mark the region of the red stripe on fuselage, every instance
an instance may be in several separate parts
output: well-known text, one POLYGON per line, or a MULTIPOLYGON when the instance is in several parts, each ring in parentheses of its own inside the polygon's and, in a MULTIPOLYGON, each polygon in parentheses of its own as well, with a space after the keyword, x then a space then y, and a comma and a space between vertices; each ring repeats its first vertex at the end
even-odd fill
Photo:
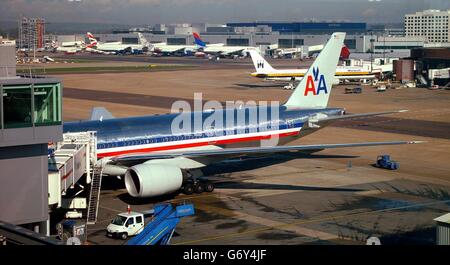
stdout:
POLYGON ((266 140, 276 136, 281 137, 285 137, 298 135, 300 131, 295 131, 297 132, 292 132, 277 134, 261 136, 246 137, 222 140, 210 141, 206 141, 184 144, 173 145, 165 146, 153 147, 137 149, 129 150, 123 150, 98 154, 97 157, 99 158, 110 157, 127 154, 138 153, 145 153, 159 151, 164 151, 169 150, 190 148, 202 146, 215 145, 220 145, 236 143, 243 142, 248 142, 260 140, 266 140))

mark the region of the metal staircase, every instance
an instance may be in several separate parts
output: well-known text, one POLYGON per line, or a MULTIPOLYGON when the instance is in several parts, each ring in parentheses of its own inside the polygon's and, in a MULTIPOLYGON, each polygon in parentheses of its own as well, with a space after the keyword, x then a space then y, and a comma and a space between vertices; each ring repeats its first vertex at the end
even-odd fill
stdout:
POLYGON ((97 220, 98 209, 100 196, 102 177, 103 171, 103 167, 101 166, 94 166, 92 174, 92 179, 90 185, 89 201, 88 205, 87 214, 87 224, 95 224, 97 220))

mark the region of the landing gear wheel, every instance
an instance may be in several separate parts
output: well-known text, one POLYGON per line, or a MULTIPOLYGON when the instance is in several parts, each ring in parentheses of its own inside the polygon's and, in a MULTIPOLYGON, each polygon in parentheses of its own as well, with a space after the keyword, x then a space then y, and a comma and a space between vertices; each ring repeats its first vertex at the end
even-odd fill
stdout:
POLYGON ((199 194, 203 192, 204 190, 203 186, 202 184, 198 184, 194 186, 194 191, 199 194))
POLYGON ((126 233, 122 233, 121 232, 120 237, 122 240, 126 240, 128 238, 128 234, 126 233))
POLYGON ((188 184, 184 186, 183 191, 186 195, 190 195, 193 194, 194 190, 194 187, 190 184, 188 184))
POLYGON ((205 191, 207 192, 211 192, 215 189, 215 185, 213 183, 209 182, 205 184, 205 191))

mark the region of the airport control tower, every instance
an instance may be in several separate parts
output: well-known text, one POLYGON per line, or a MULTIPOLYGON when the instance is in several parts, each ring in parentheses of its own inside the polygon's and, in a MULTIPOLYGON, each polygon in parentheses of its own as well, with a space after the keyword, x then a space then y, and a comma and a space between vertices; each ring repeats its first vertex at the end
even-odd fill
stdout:
POLYGON ((43 234, 48 234, 49 219, 48 204, 48 143, 62 140, 62 87, 59 79, 33 76, 16 76, 15 45, 2 41, 0 45, 0 65, 2 69, 0 74, 0 122, 0 221, 22 226, 43 234))

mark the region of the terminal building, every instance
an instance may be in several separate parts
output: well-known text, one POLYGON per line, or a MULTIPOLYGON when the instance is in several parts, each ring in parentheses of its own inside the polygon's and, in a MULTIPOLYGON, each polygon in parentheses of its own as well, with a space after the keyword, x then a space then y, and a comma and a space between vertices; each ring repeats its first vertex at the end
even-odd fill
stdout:
MULTIPOLYGON (((345 43, 352 52, 362 52, 367 50, 370 44, 370 36, 366 35, 367 27, 366 23, 326 23, 304 22, 281 23, 277 22, 257 22, 253 23, 229 23, 225 25, 209 24, 187 24, 165 25, 158 24, 146 30, 138 27, 127 32, 123 31, 116 31, 110 34, 94 34, 98 41, 105 42, 114 42, 119 41, 130 44, 136 44, 140 41, 134 32, 142 32, 149 42, 154 43, 159 43, 164 42, 170 45, 191 45, 194 41, 192 34, 194 32, 198 32, 206 43, 223 43, 229 46, 262 46, 277 45, 278 48, 296 48, 302 46, 312 46, 324 44, 332 32, 339 31, 347 32, 345 43)), ((58 36, 58 42, 60 38, 67 40, 68 36, 58 36)))
MULTIPOLYGON (((108 34, 94 34, 99 42, 121 42, 125 44, 138 44, 139 42, 136 32, 141 32, 150 43, 166 43, 170 45, 190 45, 194 44, 193 32, 198 32, 206 44, 222 43, 229 46, 250 46, 259 47, 261 51, 265 50, 268 55, 272 49, 284 49, 299 48, 303 50, 313 46, 323 45, 327 40, 332 32, 338 31, 347 32, 345 44, 356 58, 362 58, 368 54, 381 58, 396 58, 411 57, 411 49, 427 47, 450 47, 447 36, 450 32, 448 23, 449 11, 426 10, 415 14, 405 15, 405 28, 379 28, 375 25, 369 26, 365 23, 335 22, 233 22, 225 24, 207 24, 203 23, 189 24, 157 24, 149 27, 133 28, 127 31, 114 31, 108 34)), ((88 44, 89 41, 84 34, 75 35, 57 36, 58 42, 83 40, 88 44)))
POLYGON ((450 14, 450 10, 445 11, 437 10, 424 10, 424 11, 413 13, 415 14, 408 14, 404 16, 405 33, 407 37, 424 37, 427 42, 434 43, 448 43, 450 40, 450 28, 449 24, 450 14))
POLYGON ((363 33, 367 31, 367 23, 340 22, 292 22, 288 23, 284 22, 251 22, 249 23, 245 22, 243 23, 227 23, 227 27, 238 28, 247 28, 270 27, 274 31, 280 32, 280 34, 289 34, 293 33, 304 34, 330 34, 334 32, 347 32, 348 34, 363 33))
POLYGON ((3 239, 12 244, 60 244, 58 240, 53 240, 56 234, 62 240, 64 232, 55 228, 65 219, 86 217, 70 232, 78 237, 84 235, 85 223, 96 223, 101 181, 101 173, 96 175, 91 166, 96 163, 96 132, 88 132, 73 134, 63 134, 62 107, 62 85, 59 79, 51 77, 16 75, 16 43, 11 41, 0 40, 0 117, 0 244, 3 239), (62 220, 61 213, 65 214, 62 220))
MULTIPOLYGON (((163 42, 169 45, 190 45, 194 43, 192 32, 198 32, 206 44, 221 43, 230 46, 245 46, 287 48, 311 47, 324 44, 327 40, 331 33, 338 31, 347 32, 345 44, 352 53, 363 53, 372 52, 377 54, 394 55, 400 54, 407 57, 412 48, 422 47, 431 44, 426 36, 410 34, 405 34, 404 29, 385 29, 369 28, 366 23, 335 22, 235 22, 224 24, 177 24, 169 25, 159 24, 144 28, 134 28, 127 31, 114 31, 109 34, 94 34, 98 41, 105 42, 115 42, 120 41, 127 44, 136 44, 140 42, 135 32, 141 32, 150 43, 159 43, 163 42)), ((71 41, 73 37, 78 40, 83 39, 87 42, 89 41, 84 35, 77 36, 58 36, 58 41, 71 41)))
POLYGON ((48 198, 48 143, 62 140, 62 89, 60 80, 53 78, 16 76, 15 44, 0 43, 0 68, 5 70, 0 72, 0 123, 0 220, 15 225, 19 225, 43 234, 48 234, 49 221, 48 198))

